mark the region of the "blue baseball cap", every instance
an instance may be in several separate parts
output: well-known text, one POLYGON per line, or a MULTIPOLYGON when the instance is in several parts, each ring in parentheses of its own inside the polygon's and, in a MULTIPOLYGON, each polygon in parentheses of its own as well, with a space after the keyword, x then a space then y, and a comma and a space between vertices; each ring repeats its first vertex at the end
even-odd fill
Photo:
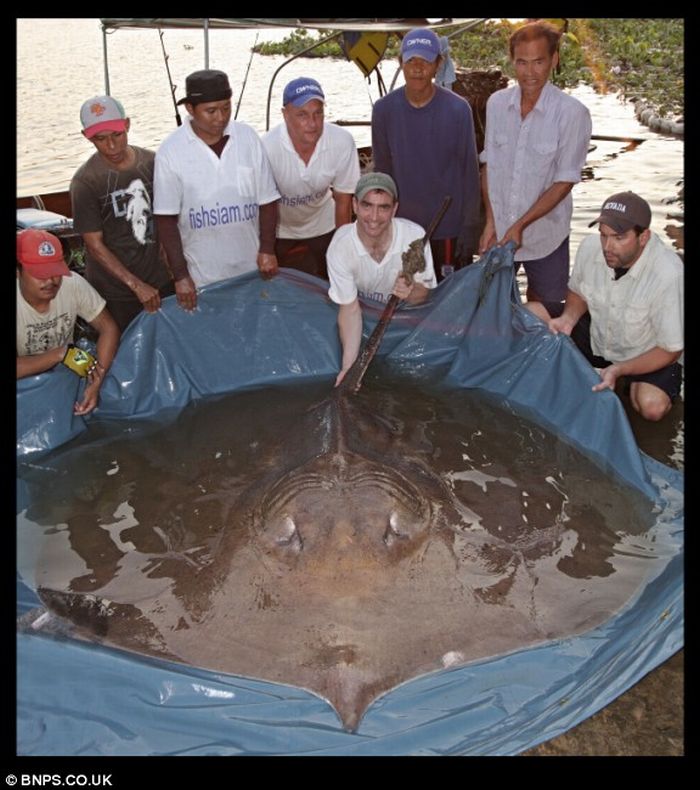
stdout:
POLYGON ((432 64, 440 54, 440 44, 438 36, 432 31, 428 29, 416 29, 407 33, 404 37, 401 46, 401 58, 404 63, 414 57, 419 57, 432 64))
POLYGON ((304 77, 299 77, 289 82, 284 89, 283 98, 283 105, 285 106, 290 103, 298 107, 302 106, 313 99, 325 102, 325 97, 322 89, 319 83, 315 79, 304 77))

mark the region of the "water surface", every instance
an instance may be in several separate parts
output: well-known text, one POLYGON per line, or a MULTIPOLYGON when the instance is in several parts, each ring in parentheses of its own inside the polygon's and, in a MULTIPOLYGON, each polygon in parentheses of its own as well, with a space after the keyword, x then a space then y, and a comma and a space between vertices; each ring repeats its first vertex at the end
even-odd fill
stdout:
POLYGON ((49 609, 31 628, 69 630, 72 635, 213 670, 296 685, 317 692, 334 706, 346 729, 356 729, 371 701, 400 683, 430 671, 504 653, 589 630, 608 619, 631 599, 664 557, 656 548, 652 502, 600 469, 566 443, 490 396, 469 390, 430 392, 397 379, 374 379, 350 398, 328 398, 329 383, 231 395, 192 403, 172 423, 97 422, 71 444, 20 470, 19 571, 49 609))

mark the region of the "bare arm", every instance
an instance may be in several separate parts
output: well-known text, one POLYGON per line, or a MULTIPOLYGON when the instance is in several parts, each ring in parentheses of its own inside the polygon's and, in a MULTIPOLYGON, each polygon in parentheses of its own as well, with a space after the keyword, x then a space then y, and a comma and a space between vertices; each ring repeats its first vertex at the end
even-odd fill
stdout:
POLYGON ((257 257, 257 265, 262 277, 268 279, 276 275, 278 271, 278 262, 275 253, 275 246, 278 217, 278 200, 267 204, 259 205, 259 223, 260 245, 257 257))
POLYGON ((105 307, 90 324, 99 334, 97 342, 97 370, 88 377, 88 382, 81 401, 75 404, 73 412, 77 415, 84 415, 90 412, 97 406, 100 387, 116 353, 119 344, 120 332, 116 323, 105 307))
POLYGON ((502 245, 514 240, 518 248, 522 243, 522 232, 533 222, 547 214, 567 196, 574 186, 573 182, 555 182, 543 193, 524 215, 517 220, 506 232, 497 244, 502 245))
POLYGON ((357 297, 351 304, 340 305, 337 319, 342 352, 341 370, 336 379, 335 386, 339 385, 358 356, 362 335, 362 311, 357 297))
POLYGON ((561 316, 548 320, 548 326, 551 332, 555 334, 561 332, 567 335, 571 335, 572 330, 578 321, 588 308, 586 301, 577 293, 569 289, 567 292, 566 302, 561 316))
POLYGON ((351 223, 352 219, 352 194, 339 192, 333 190, 333 198, 335 202, 335 228, 339 227, 345 224, 351 223))
POLYGON ((483 254, 484 252, 495 244, 497 240, 495 228, 495 222, 492 207, 490 203, 488 192, 488 185, 487 164, 483 164, 481 170, 481 188, 486 217, 486 223, 481 235, 479 243, 479 254, 483 254))
POLYGON ((154 312, 160 308, 161 299, 158 290, 146 283, 130 271, 105 244, 102 231, 82 233, 83 239, 90 255, 94 259, 110 274, 129 288, 141 303, 147 312, 154 312))
POLYGON ((178 226, 178 215, 154 215, 157 226, 159 238, 165 252, 169 268, 173 275, 175 282, 176 296, 179 306, 186 310, 191 311, 196 308, 197 300, 197 294, 195 285, 189 273, 178 226))
POLYGON ((669 365, 677 361, 681 355, 682 351, 671 352, 657 346, 634 358, 621 362, 612 364, 600 372, 601 382, 593 386, 593 391, 600 391, 606 389, 614 390, 617 380, 620 376, 635 375, 653 372, 669 365))
POLYGON ((68 346, 63 346, 49 350, 39 354, 17 357, 17 379, 39 374, 52 368, 63 360, 68 346))

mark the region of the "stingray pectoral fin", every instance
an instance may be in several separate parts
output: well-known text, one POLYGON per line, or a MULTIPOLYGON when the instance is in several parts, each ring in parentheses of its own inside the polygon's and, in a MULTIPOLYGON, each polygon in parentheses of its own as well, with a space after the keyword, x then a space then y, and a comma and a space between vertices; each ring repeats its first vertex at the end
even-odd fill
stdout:
POLYGON ((95 637, 108 643, 121 646, 127 649, 144 651, 158 655, 170 655, 164 646, 164 641, 159 631, 140 609, 131 604, 119 604, 93 594, 76 593, 60 591, 39 587, 38 594, 43 603, 50 612, 73 624, 88 637, 95 637))
POLYGON ((77 626, 84 628, 101 637, 105 636, 109 629, 110 602, 98 596, 90 594, 63 592, 40 587, 37 594, 50 612, 72 622, 77 626))

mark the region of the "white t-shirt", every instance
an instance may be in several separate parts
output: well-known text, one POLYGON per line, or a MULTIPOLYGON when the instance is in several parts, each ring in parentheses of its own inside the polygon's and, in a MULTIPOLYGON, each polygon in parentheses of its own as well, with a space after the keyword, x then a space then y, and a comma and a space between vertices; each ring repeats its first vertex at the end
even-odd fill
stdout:
POLYGON ((328 233, 335 228, 335 205, 331 191, 331 186, 336 192, 353 194, 360 175, 359 162, 354 138, 347 130, 330 123, 324 123, 323 132, 307 165, 296 151, 283 121, 262 137, 263 144, 267 152, 281 197, 279 208, 278 238, 309 239, 328 233))
POLYGON ((17 278, 17 308, 16 327, 17 355, 24 356, 37 354, 71 343, 77 315, 90 324, 105 307, 106 302, 92 286, 78 274, 73 273, 61 278, 61 285, 55 298, 50 302, 48 311, 44 313, 39 312, 25 301, 17 278))
POLYGON ((256 260, 259 248, 259 206, 273 202, 279 197, 267 156, 256 132, 247 124, 231 121, 224 132, 230 136, 219 158, 204 141, 195 134, 188 115, 182 125, 164 140, 156 154, 154 182, 154 213, 179 216, 178 225, 190 275, 198 287, 257 269, 256 260))
POLYGON ((615 281, 613 270, 606 265, 598 235, 586 237, 579 247, 568 287, 586 301, 591 317, 591 347, 594 353, 612 362, 622 362, 636 357, 657 346, 669 352, 681 351, 684 346, 683 296, 684 266, 679 257, 653 233, 640 257, 625 275, 615 281))
MULTIPOLYGON (((411 242, 424 236, 424 230, 417 224, 404 218, 393 218, 392 223, 392 243, 380 264, 373 259, 360 240, 355 223, 342 226, 337 230, 328 248, 327 255, 328 272, 330 281, 329 298, 337 304, 350 304, 359 296, 383 302, 388 301, 398 274, 402 271, 402 253, 407 250, 411 242)), ((437 285, 431 251, 429 243, 424 250, 426 266, 424 271, 414 275, 414 281, 432 289, 437 285)))

